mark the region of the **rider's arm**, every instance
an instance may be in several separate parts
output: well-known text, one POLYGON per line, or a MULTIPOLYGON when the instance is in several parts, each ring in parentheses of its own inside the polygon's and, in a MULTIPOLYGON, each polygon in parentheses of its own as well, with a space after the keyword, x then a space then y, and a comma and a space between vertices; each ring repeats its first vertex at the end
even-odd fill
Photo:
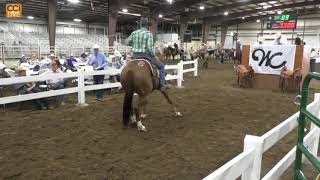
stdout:
POLYGON ((150 55, 154 56, 155 55, 154 50, 154 45, 153 36, 151 32, 149 34, 148 32, 147 43, 147 50, 149 51, 150 55))

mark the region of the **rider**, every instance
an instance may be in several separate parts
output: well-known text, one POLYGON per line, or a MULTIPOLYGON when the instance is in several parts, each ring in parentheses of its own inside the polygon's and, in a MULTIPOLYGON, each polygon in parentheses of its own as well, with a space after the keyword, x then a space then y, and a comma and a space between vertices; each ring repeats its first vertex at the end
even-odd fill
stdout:
POLYGON ((140 23, 140 29, 139 29, 135 31, 130 35, 126 41, 126 44, 132 46, 133 57, 134 59, 143 58, 149 60, 149 62, 153 64, 159 69, 160 75, 160 91, 164 91, 169 87, 166 85, 165 76, 165 71, 164 64, 156 58, 154 50, 154 42, 152 33, 148 30, 148 19, 146 18, 141 18, 140 23))

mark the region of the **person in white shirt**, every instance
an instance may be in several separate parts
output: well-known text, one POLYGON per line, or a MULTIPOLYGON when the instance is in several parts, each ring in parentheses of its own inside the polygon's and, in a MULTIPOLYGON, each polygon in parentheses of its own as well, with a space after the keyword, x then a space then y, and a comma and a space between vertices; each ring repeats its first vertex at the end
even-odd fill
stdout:
POLYGON ((319 56, 314 48, 312 48, 310 58, 310 72, 315 72, 315 66, 316 60, 319 56))
POLYGON ((277 32, 275 35, 275 40, 273 41, 273 45, 287 45, 288 44, 287 39, 284 35, 281 34, 281 32, 277 32))
MULTIPOLYGON (((55 90, 64 89, 64 79, 59 78, 55 78, 48 81, 52 90, 55 90)), ((63 73, 59 68, 60 64, 61 63, 57 60, 52 60, 50 63, 50 70, 42 74, 58 74, 63 73)), ((64 95, 59 95, 58 98, 62 106, 65 105, 65 100, 64 95)))
POLYGON ((256 46, 260 45, 263 45, 264 39, 262 36, 259 36, 257 39, 257 40, 254 45, 256 46))

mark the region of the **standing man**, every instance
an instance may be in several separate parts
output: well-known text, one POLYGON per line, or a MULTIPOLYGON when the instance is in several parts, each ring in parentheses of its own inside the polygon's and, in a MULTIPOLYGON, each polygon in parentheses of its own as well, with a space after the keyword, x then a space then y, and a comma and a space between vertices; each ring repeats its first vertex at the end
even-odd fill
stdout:
MULTIPOLYGON (((96 70, 104 70, 104 69, 107 65, 107 59, 105 55, 101 52, 99 52, 99 47, 96 43, 93 47, 93 49, 94 53, 89 56, 88 65, 94 66, 93 67, 93 69, 96 70)), ((103 84, 105 75, 96 75, 92 77, 94 78, 94 84, 103 84)), ((103 90, 96 90, 96 100, 101 101, 103 101, 103 90)))
POLYGON ((139 29, 135 31, 130 35, 126 41, 126 44, 132 46, 133 58, 137 59, 141 58, 149 60, 149 62, 153 64, 159 69, 160 75, 160 91, 164 91, 169 87, 166 85, 165 76, 165 71, 164 64, 155 57, 154 46, 154 42, 152 33, 148 30, 148 19, 146 18, 141 18, 140 23, 140 29, 139 29))

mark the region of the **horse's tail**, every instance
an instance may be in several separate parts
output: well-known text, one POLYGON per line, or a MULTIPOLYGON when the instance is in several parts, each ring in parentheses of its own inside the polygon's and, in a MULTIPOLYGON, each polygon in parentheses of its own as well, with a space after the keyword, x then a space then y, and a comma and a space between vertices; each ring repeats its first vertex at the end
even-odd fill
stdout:
POLYGON ((132 113, 132 105, 134 89, 134 75, 132 71, 128 71, 125 78, 127 82, 127 86, 125 90, 126 91, 125 94, 123 106, 123 124, 124 126, 128 126, 129 120, 132 113))

